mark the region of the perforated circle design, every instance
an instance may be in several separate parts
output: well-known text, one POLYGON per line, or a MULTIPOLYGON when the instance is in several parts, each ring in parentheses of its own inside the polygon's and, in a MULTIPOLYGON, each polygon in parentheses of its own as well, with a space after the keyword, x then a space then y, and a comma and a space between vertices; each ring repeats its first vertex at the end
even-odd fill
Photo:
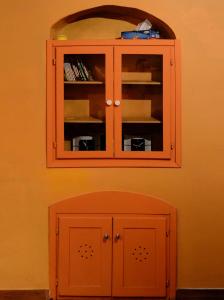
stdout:
POLYGON ((94 251, 91 245, 85 244, 81 244, 79 247, 78 251, 77 251, 81 259, 88 259, 92 257, 94 253, 94 251))
POLYGON ((132 257, 134 258, 136 262, 147 262, 147 261, 149 258, 150 252, 147 248, 142 246, 137 246, 139 247, 134 248, 131 252, 132 257))

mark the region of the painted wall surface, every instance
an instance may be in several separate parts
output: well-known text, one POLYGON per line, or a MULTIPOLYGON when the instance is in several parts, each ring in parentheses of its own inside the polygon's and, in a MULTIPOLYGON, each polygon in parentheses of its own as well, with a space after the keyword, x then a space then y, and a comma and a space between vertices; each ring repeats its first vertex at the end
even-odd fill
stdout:
POLYGON ((223 288, 224 268, 224 220, 223 216, 224 206, 224 140, 223 136, 224 128, 223 116, 224 108, 224 54, 224 20, 223 16, 224 2, 209 0, 156 1, 148 0, 123 0, 117 1, 97 0, 77 1, 47 0, 21 0, 17 1, 2 1, 0 12, 1 31, 0 64, 0 137, 1 141, 0 152, 1 161, 0 188, 1 207, 0 212, 0 289, 31 289, 48 288, 48 222, 47 209, 49 205, 63 199, 83 193, 102 190, 124 190, 149 194, 166 200, 178 208, 178 288, 223 288), (182 100, 183 166, 179 169, 87 169, 68 169, 46 168, 46 100, 45 41, 49 38, 51 26, 60 19, 77 11, 104 4, 113 4, 134 7, 147 11, 165 21, 174 31, 182 44, 182 100))

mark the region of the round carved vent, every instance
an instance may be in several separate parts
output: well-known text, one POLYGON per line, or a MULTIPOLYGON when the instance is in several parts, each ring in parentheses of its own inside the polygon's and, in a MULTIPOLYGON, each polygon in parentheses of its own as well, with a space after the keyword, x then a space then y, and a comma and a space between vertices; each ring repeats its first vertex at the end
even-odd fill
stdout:
POLYGON ((88 259, 92 257, 94 252, 94 251, 91 245, 85 244, 81 244, 79 247, 78 251, 77 251, 81 259, 88 259))
POLYGON ((150 253, 150 251, 146 248, 142 246, 137 246, 139 247, 134 248, 131 253, 131 254, 136 261, 141 262, 146 262, 148 260, 150 253))

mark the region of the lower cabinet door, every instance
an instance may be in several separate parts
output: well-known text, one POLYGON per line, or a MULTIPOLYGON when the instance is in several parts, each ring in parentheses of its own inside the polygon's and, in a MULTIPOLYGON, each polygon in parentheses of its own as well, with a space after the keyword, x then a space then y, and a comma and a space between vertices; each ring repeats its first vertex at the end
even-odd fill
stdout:
POLYGON ((114 222, 113 227, 113 279, 112 296, 159 296, 161 297, 166 296, 166 217, 135 217, 117 217, 112 221, 114 222))
POLYGON ((111 296, 111 279, 112 249, 112 242, 111 238, 112 230, 112 217, 74 217, 59 217, 59 224, 58 257, 58 296, 111 296))

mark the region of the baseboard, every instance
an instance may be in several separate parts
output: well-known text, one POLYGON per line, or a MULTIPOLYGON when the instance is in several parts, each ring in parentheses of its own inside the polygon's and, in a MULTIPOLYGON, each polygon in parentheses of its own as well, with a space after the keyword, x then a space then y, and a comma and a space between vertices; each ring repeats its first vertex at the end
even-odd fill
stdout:
POLYGON ((176 295, 176 300, 218 300, 223 300, 224 298, 224 289, 178 289, 176 295))
POLYGON ((49 299, 48 294, 48 290, 0 290, 0 300, 47 300, 49 299))
MULTIPOLYGON (((224 300, 224 289, 178 289, 177 292, 176 296, 176 300, 224 300)), ((48 295, 48 290, 0 290, 0 300, 49 300, 48 295)), ((138 300, 142 298, 138 297, 137 297, 138 300)), ((130 297, 129 299, 136 299, 130 297)), ((123 298, 127 300, 128 298, 123 298)))

